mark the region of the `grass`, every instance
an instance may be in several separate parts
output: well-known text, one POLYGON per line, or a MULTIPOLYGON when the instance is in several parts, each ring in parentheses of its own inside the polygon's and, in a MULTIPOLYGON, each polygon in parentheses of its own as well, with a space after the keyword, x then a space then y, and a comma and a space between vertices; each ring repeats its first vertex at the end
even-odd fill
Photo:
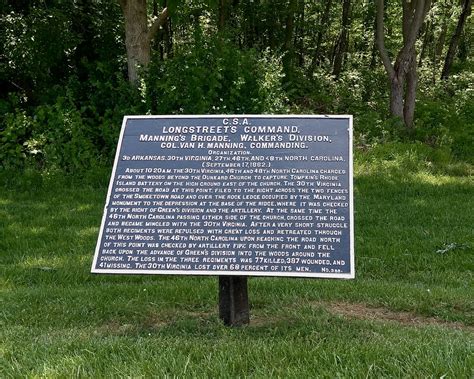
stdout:
POLYGON ((473 342, 474 332, 473 274, 474 268, 474 188, 472 177, 450 175, 432 170, 418 157, 396 153, 387 159, 360 153, 356 160, 355 190, 356 222, 356 280, 350 281, 272 278, 251 278, 249 285, 252 321, 250 326, 236 329, 223 327, 217 316, 217 279, 213 277, 131 276, 93 275, 89 273, 106 192, 105 179, 83 181, 33 175, 3 176, 0 185, 0 300, 0 377, 114 377, 118 376, 263 377, 447 377, 466 378, 474 376, 473 342))

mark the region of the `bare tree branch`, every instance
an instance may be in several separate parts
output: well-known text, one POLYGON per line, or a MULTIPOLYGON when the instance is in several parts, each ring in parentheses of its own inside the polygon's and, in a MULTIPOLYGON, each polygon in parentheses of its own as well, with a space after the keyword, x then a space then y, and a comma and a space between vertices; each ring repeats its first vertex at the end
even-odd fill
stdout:
POLYGON ((165 23, 167 20, 169 16, 169 12, 167 7, 165 7, 159 16, 155 19, 148 32, 148 38, 151 42, 159 30, 165 23))

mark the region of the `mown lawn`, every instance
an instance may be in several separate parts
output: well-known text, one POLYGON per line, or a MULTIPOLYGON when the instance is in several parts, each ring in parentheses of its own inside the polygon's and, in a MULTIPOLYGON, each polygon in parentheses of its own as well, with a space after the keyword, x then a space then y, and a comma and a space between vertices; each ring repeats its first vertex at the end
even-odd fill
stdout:
POLYGON ((267 377, 444 377, 466 378, 474 376, 474 282, 474 186, 472 177, 435 173, 423 164, 410 165, 409 158, 374 161, 364 157, 356 160, 355 194, 356 222, 356 280, 349 281, 270 278, 251 278, 249 285, 252 318, 250 327, 224 328, 217 316, 217 279, 213 277, 131 276, 93 275, 89 273, 106 193, 106 179, 98 182, 20 175, 16 177, 4 176, 0 185, 0 259, 1 279, 0 377, 110 377, 114 376, 267 377))

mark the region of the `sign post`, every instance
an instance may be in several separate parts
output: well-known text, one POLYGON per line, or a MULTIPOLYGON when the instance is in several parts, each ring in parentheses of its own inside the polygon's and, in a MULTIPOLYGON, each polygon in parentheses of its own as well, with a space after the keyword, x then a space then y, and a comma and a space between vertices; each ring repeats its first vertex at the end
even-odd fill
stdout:
POLYGON ((247 324, 250 322, 250 316, 248 296, 247 277, 245 276, 219 276, 219 316, 227 326, 239 326, 247 324))
POLYGON ((92 273, 136 274, 219 275, 219 312, 226 325, 241 325, 249 322, 247 276, 276 276, 354 279, 354 258, 352 172, 352 116, 318 116, 210 115, 206 116, 129 116, 124 118, 92 268, 92 273))

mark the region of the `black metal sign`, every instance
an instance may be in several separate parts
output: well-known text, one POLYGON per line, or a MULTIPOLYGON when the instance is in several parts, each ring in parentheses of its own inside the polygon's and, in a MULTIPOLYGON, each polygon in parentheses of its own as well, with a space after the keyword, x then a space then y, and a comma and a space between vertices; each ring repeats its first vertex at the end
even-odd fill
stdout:
POLYGON ((124 119, 92 268, 93 273, 270 276, 354 278, 352 167, 352 116, 283 116, 239 115, 235 116, 131 116, 124 119))

